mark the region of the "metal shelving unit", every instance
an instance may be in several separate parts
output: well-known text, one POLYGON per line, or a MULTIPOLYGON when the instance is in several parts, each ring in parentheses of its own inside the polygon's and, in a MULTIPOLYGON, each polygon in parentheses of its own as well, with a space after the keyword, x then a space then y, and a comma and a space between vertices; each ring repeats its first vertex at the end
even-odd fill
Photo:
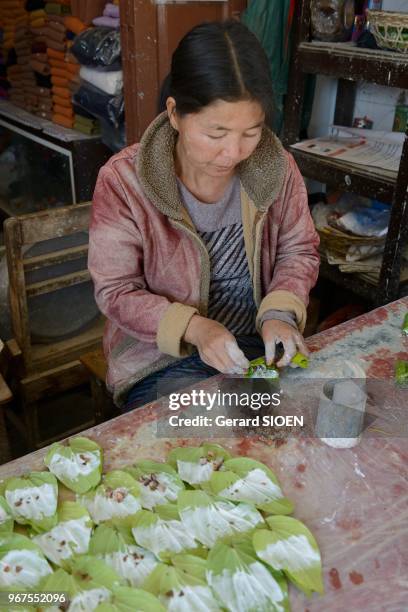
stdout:
POLYGON ((364 81, 408 90, 408 56, 390 51, 362 49, 350 43, 336 43, 310 42, 310 1, 302 0, 298 4, 296 29, 288 93, 286 102, 283 141, 286 147, 292 152, 303 175, 327 184, 339 190, 352 192, 391 203, 391 214, 379 282, 377 286, 366 284, 356 275, 342 273, 334 266, 322 265, 321 276, 330 280, 377 304, 383 304, 398 298, 400 290, 401 250, 408 236, 408 131, 405 138, 398 174, 321 158, 290 147, 300 140, 300 125, 307 74, 322 74, 338 78, 339 82, 334 121, 338 125, 351 126, 357 81, 364 81))

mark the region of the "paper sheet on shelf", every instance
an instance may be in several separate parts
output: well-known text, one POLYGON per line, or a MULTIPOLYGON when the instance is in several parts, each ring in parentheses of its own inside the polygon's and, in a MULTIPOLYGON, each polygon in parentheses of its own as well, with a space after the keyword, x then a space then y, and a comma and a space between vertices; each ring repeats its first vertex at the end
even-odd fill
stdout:
POLYGON ((375 167, 394 172, 398 172, 405 134, 397 132, 390 132, 332 126, 332 132, 329 136, 302 141, 291 146, 308 153, 332 159, 338 161, 343 161, 357 165, 375 167))

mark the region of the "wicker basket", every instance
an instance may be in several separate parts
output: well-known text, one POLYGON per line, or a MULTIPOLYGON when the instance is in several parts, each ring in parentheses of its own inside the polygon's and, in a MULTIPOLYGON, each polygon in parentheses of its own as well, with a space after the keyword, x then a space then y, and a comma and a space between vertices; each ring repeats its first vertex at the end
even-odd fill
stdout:
POLYGON ((399 52, 408 54, 408 13, 401 13, 373 10, 367 10, 367 15, 370 25, 371 30, 379 47, 387 49, 391 49, 399 52))

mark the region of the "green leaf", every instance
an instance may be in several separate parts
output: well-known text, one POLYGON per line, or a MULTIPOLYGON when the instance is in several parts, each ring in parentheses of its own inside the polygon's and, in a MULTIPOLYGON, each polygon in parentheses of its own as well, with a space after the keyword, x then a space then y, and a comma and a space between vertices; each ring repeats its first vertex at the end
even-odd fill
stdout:
POLYGON ((207 562, 207 577, 208 583, 216 593, 226 610, 233 612, 280 612, 289 610, 287 588, 285 580, 279 575, 274 576, 265 566, 243 550, 220 542, 210 551, 207 562))
POLYGON ((0 535, 0 591, 24 591, 36 588, 44 576, 52 573, 52 569, 43 555, 39 547, 27 537, 16 533, 0 535))
POLYGON ((212 591, 204 581, 190 574, 183 571, 176 567, 160 564, 155 569, 145 583, 144 588, 155 594, 166 607, 167 610, 195 612, 219 612, 221 609, 212 591))
POLYGON ((130 545, 123 536, 123 533, 116 528, 103 524, 97 527, 91 539, 90 548, 90 553, 101 559, 131 586, 136 587, 140 587, 156 566, 158 562, 155 556, 149 551, 136 545, 132 536, 130 545))
POLYGON ((176 467, 180 478, 191 485, 196 486, 206 482, 209 480, 213 471, 217 471, 230 456, 228 452, 219 445, 211 444, 205 444, 200 447, 181 447, 173 449, 168 456, 168 462, 175 467, 176 467))
POLYGON ((253 529, 263 522, 261 514, 251 505, 244 503, 236 505, 231 502, 222 500, 216 500, 203 491, 184 491, 179 494, 178 505, 179 513, 186 531, 205 546, 211 547, 220 539, 233 536, 237 533, 242 533, 253 529))
POLYGON ((106 474, 97 489, 86 494, 80 500, 87 508, 93 520, 97 524, 107 521, 112 522, 116 522, 133 515, 141 509, 140 498, 140 488, 138 484, 130 474, 121 470, 116 470, 106 474))
POLYGON ((78 585, 73 577, 63 569, 59 568, 53 573, 45 577, 40 584, 39 591, 44 592, 62 592, 67 594, 72 599, 79 591, 78 585))
POLYGON ((303 369, 308 368, 309 364, 309 359, 303 354, 299 352, 297 352, 291 361, 291 364, 295 365, 303 369))
POLYGON ((293 510, 293 503, 284 496, 278 480, 272 470, 260 462, 243 457, 226 460, 221 471, 213 473, 207 488, 215 495, 235 502, 240 501, 252 503, 262 511, 275 514, 290 514, 293 510))
POLYGON ((110 591, 115 587, 125 584, 123 580, 114 570, 101 560, 91 555, 83 555, 75 558, 72 563, 71 568, 71 573, 81 591, 97 587, 104 587, 110 591))
POLYGON ((173 556, 171 561, 173 566, 183 574, 187 574, 194 577, 199 580, 201 580, 205 585, 206 579, 206 566, 207 568, 206 558, 203 558, 194 554, 180 553, 173 556))
POLYGON ((5 498, 2 496, 0 496, 0 536, 6 533, 12 533, 14 525, 14 520, 10 509, 5 498))
POLYGON ((143 590, 127 587, 118 587, 113 590, 112 599, 110 603, 101 603, 95 610, 95 612, 165 612, 166 609, 154 595, 143 590))
MULTIPOLYGON (((132 532, 137 544, 149 550, 161 558, 165 558, 173 554, 189 550, 198 546, 192 534, 188 533, 184 525, 178 517, 168 519, 162 518, 157 514, 147 510, 141 510, 135 516, 132 522, 132 532)), ((170 514, 169 509, 164 506, 158 506, 156 510, 163 512, 164 507, 167 516, 170 514)), ((174 516, 172 509, 171 516, 174 516)))
POLYGON ((70 560, 73 555, 84 554, 88 552, 89 545, 93 524, 87 511, 80 504, 70 501, 65 501, 60 504, 58 508, 58 524, 49 531, 33 538, 48 559, 57 565, 68 568, 70 560))
POLYGON ((103 454, 102 448, 94 442, 84 437, 77 437, 70 440, 68 447, 57 442, 51 446, 44 460, 45 464, 52 473, 68 488, 79 494, 83 494, 98 485, 102 476, 103 454))
POLYGON ((13 477, 7 480, 5 488, 5 498, 12 514, 17 523, 31 526, 34 531, 39 532, 51 529, 57 523, 57 512, 58 486, 56 478, 48 472, 32 472, 27 475, 20 477, 13 477))
POLYGON ((267 517, 267 522, 270 530, 259 530, 254 533, 253 538, 254 547, 259 558, 277 571, 282 570, 294 584, 310 596, 313 591, 323 593, 321 558, 317 544, 313 536, 304 524, 292 517, 279 516, 267 517))
POLYGON ((142 507, 150 510, 160 504, 171 503, 177 501, 177 496, 179 491, 184 489, 184 484, 177 474, 177 472, 169 465, 148 460, 138 462, 135 466, 125 468, 140 485, 142 507))
POLYGON ((264 357, 260 357, 255 359, 251 361, 245 375, 246 378, 258 378, 275 379, 279 378, 279 372, 274 364, 267 365, 264 357))

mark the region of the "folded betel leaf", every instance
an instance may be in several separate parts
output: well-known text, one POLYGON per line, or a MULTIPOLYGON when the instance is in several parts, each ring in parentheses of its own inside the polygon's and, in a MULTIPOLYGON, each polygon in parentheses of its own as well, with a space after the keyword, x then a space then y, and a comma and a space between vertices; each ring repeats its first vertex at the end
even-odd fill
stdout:
POLYGON ((173 449, 168 456, 168 462, 176 468, 181 479, 191 485, 196 486, 203 484, 209 480, 213 472, 219 470, 225 460, 230 459, 230 455, 225 449, 218 445, 212 444, 205 444, 200 447, 181 447, 173 449))
POLYGON ((181 522, 176 505, 158 505, 155 512, 144 510, 139 511, 132 520, 132 533, 137 544, 149 550, 161 558, 166 558, 175 553, 186 551, 197 547, 197 543, 192 535, 186 530, 185 525, 181 522))
POLYGON ((135 544, 132 534, 130 533, 131 542, 125 537, 123 532, 112 526, 102 524, 97 527, 92 536, 89 549, 90 554, 101 559, 109 566, 113 569, 132 587, 140 587, 159 562, 153 553, 135 544))
POLYGON ((237 533, 244 533, 253 529, 264 522, 261 514, 252 505, 245 503, 235 504, 229 501, 216 499, 202 491, 184 491, 179 494, 178 507, 181 519, 186 531, 202 544, 208 547, 213 546, 218 540, 229 537, 237 533))
POLYGON ((406 313, 406 314, 403 321, 402 328, 402 334, 408 336, 408 313, 406 313))
POLYGON ((408 386, 408 361, 401 360, 397 360, 396 362, 395 369, 395 378, 398 385, 405 386, 403 387, 408 386))
POLYGON ((103 463, 103 452, 101 447, 93 441, 83 437, 77 437, 70 440, 68 446, 56 443, 51 446, 44 460, 45 464, 52 473, 67 487, 78 494, 82 494, 97 486, 101 479, 103 463))
POLYGON ((57 510, 58 516, 58 524, 49 531, 45 533, 38 535, 33 539, 39 546, 47 558, 55 564, 64 567, 69 568, 69 561, 73 555, 84 554, 88 552, 89 544, 92 531, 93 523, 86 509, 77 502, 67 501, 60 503, 57 510))
POLYGON ((27 475, 20 477, 12 477, 6 481, 5 494, 5 498, 12 514, 16 522, 31 526, 34 531, 39 532, 51 529, 57 522, 57 516, 58 484, 54 475, 47 472, 32 472, 27 475))
POLYGON ((275 570, 284 572, 291 581, 309 596, 314 591, 322 594, 324 589, 322 579, 321 556, 315 539, 306 526, 298 520, 292 517, 278 516, 267 517, 267 523, 270 530, 260 530, 254 533, 253 538, 254 547, 259 558, 275 570))
POLYGON ((222 603, 226 610, 233 612, 285 612, 289 610, 289 605, 286 580, 281 575, 272 573, 265 565, 244 551, 220 542, 210 551, 207 561, 207 581, 222 603))
POLYGON ((138 484, 129 473, 119 470, 115 470, 104 475, 102 482, 96 489, 86 494, 80 498, 80 502, 85 505, 89 512, 93 521, 97 524, 106 521, 114 522, 135 514, 141 509, 140 496, 140 488, 138 484))
POLYGON ((143 590, 129 587, 118 587, 113 589, 111 603, 106 602, 99 605, 95 610, 95 612, 164 612, 167 610, 154 595, 143 590))
POLYGON ((9 533, 13 531, 14 521, 11 511, 6 500, 3 496, 0 496, 0 535, 5 533, 9 533))
POLYGON ((123 579, 111 568, 102 561, 91 555, 82 555, 74 559, 71 566, 71 573, 75 581, 78 588, 78 592, 72 600, 70 605, 69 610, 93 611, 99 605, 103 602, 110 601, 112 596, 113 589, 124 584, 123 579))
POLYGON ((294 366, 299 367, 303 369, 308 368, 309 364, 309 359, 303 353, 297 352, 291 361, 291 365, 294 366))
POLYGON ((44 576, 52 573, 51 567, 43 555, 39 547, 27 537, 16 533, 4 534, 0 537, 0 591, 24 591, 36 588, 44 576))
POLYGON ((293 510, 293 504, 289 499, 285 498, 277 478, 273 472, 261 462, 245 457, 238 457, 229 460, 224 463, 221 470, 213 473, 209 482, 208 489, 215 495, 236 502, 244 502, 251 503, 263 511, 274 514, 290 514, 293 510))
POLYGON ((249 366, 245 374, 245 378, 262 378, 275 379, 279 378, 279 372, 274 364, 268 365, 267 364, 264 357, 260 357, 250 361, 249 366))
POLYGON ((221 612, 222 609, 214 594, 211 589, 207 584, 205 580, 200 579, 176 567, 163 564, 159 564, 152 573, 144 585, 144 589, 154 594, 167 609, 173 612, 221 612))
POLYGON ((156 505, 176 502, 179 491, 185 489, 184 484, 174 469, 169 465, 149 460, 145 460, 139 462, 133 466, 125 469, 136 479, 140 486, 141 498, 141 504, 144 509, 152 510, 156 505))
POLYGON ((62 568, 58 568, 56 571, 42 579, 37 590, 40 592, 47 593, 64 593, 66 596, 68 601, 64 603, 64 606, 60 606, 59 604, 42 606, 38 607, 39 612, 59 612, 63 609, 68 610, 74 610, 69 606, 76 594, 80 592, 79 588, 74 578, 62 568))

